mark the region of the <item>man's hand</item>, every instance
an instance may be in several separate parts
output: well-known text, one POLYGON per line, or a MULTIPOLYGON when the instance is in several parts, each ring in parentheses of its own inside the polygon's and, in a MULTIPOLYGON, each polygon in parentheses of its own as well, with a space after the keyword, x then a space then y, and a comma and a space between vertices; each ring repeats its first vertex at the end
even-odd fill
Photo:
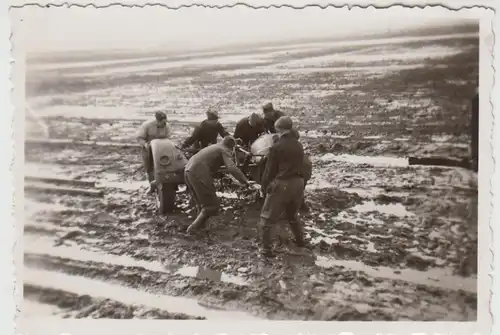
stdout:
POLYGON ((260 185, 255 182, 256 181, 248 181, 248 188, 252 189, 253 190, 259 190, 261 189, 260 185))

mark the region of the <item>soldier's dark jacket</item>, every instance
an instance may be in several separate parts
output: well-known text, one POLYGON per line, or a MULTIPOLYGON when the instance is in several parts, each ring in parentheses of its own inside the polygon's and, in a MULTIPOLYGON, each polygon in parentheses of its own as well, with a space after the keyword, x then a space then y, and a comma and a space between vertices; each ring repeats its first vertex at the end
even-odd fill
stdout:
POLYGON ((209 179, 213 177, 222 166, 231 167, 236 166, 232 159, 231 151, 221 143, 217 144, 211 145, 201 150, 189 159, 189 160, 185 167, 185 171, 192 172, 200 178, 206 178, 206 181, 212 181, 209 179))
POLYGON ((274 110, 273 114, 272 116, 268 115, 265 115, 264 119, 265 127, 266 132, 275 133, 276 133, 276 130, 274 125, 275 123, 280 117, 284 116, 286 115, 282 112, 278 110, 274 110))
POLYGON ((271 148, 267 158, 266 167, 263 174, 261 185, 264 191, 266 190, 272 181, 276 179, 285 180, 296 177, 301 177, 305 179, 308 179, 307 173, 304 162, 304 152, 302 144, 298 140, 296 135, 292 130, 282 135, 278 140, 271 148))
POLYGON ((244 145, 252 144, 256 140, 258 139, 261 134, 265 132, 265 125, 263 121, 258 123, 258 125, 254 127, 251 126, 248 121, 248 116, 239 121, 236 125, 234 135, 235 139, 241 139, 244 145))
POLYGON ((191 136, 184 141, 183 146, 185 148, 195 144, 200 148, 204 148, 212 144, 217 143, 217 137, 219 134, 222 138, 230 134, 227 131, 218 120, 204 120, 195 128, 191 136))

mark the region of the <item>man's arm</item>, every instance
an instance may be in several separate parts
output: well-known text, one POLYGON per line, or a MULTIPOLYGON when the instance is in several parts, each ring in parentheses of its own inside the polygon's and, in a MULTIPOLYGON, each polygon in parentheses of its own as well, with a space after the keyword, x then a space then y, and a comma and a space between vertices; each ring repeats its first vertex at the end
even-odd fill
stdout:
POLYGON ((235 127, 234 136, 235 139, 243 139, 243 127, 241 123, 239 122, 238 122, 235 127))
POLYGON ((165 125, 166 129, 166 137, 167 139, 171 139, 172 133, 172 129, 171 127, 168 123, 165 125))
POLYGON ((194 143, 199 140, 201 129, 201 125, 197 126, 196 126, 191 136, 187 138, 184 142, 182 146, 182 148, 186 148, 191 146, 194 143))
POLYGON ((232 159, 230 150, 223 150, 222 153, 223 160, 225 165, 225 171, 230 174, 241 183, 246 185, 248 186, 249 185, 249 181, 243 173, 236 165, 232 159))
POLYGON ((230 135, 229 133, 223 125, 219 122, 218 124, 219 130, 218 128, 218 132, 222 138, 223 138, 230 135))
POLYGON ((267 160, 264 172, 262 178, 261 185, 263 190, 266 190, 269 185, 274 179, 276 176, 278 168, 278 160, 279 158, 276 151, 276 146, 271 147, 271 148, 267 157, 267 160))
POLYGON ((147 128, 149 123, 145 122, 138 129, 136 137, 140 145, 143 146, 147 143, 148 135, 147 128))
POLYGON ((312 176, 312 162, 309 157, 308 155, 304 154, 304 158, 303 167, 304 171, 303 172, 303 176, 306 182, 310 180, 312 176))

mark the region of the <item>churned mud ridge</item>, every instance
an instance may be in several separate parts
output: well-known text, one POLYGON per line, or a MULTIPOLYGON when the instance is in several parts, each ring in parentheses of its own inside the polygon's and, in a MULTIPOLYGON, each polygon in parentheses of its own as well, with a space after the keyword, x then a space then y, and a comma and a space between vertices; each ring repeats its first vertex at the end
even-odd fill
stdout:
POLYGON ((86 295, 80 296, 73 293, 61 290, 36 286, 34 285, 24 284, 23 291, 25 299, 32 299, 45 304, 54 305, 63 310, 62 318, 97 318, 120 319, 169 319, 186 320, 191 319, 201 320, 206 319, 203 317, 195 317, 184 314, 171 313, 154 308, 148 308, 143 306, 127 305, 108 299, 97 298, 86 295))
MULTIPOLYGON (((143 288, 152 293, 201 298, 202 303, 215 307, 220 306, 226 308, 244 309, 258 315, 273 319, 322 320, 352 321, 373 320, 387 321, 415 317, 409 313, 416 313, 421 300, 432 306, 432 299, 446 299, 451 306, 457 304, 472 310, 477 302, 474 295, 461 291, 448 291, 421 285, 413 285, 403 281, 394 281, 369 277, 355 271, 339 271, 339 269, 328 269, 324 273, 316 271, 317 275, 308 275, 306 268, 299 272, 291 268, 280 271, 272 268, 271 273, 264 272, 264 278, 256 276, 250 286, 240 286, 229 283, 213 282, 195 278, 188 278, 163 272, 150 271, 140 267, 117 266, 96 262, 84 262, 55 257, 33 255, 27 254, 25 258, 25 264, 32 268, 40 267, 49 270, 62 270, 66 273, 104 280, 134 288, 143 288), (343 302, 339 304, 331 301, 324 300, 325 295, 338 294, 343 302), (357 301, 360 289, 369 295, 363 301, 368 301, 367 306, 357 301), (391 314, 387 309, 398 305, 402 309, 397 315, 391 314), (379 295, 389 295, 386 299, 377 300, 379 295)), ((418 320, 432 320, 437 316, 423 313, 418 320)), ((431 307, 427 313, 432 313, 431 307)))
MULTIPOLYGON (((209 221, 207 230, 198 237, 192 237, 184 234, 192 219, 180 212, 166 218, 156 217, 152 197, 136 194, 131 194, 130 199, 117 202, 110 201, 97 207, 96 212, 85 215, 68 211, 48 214, 44 219, 56 223, 62 227, 73 228, 74 231, 61 236, 61 240, 72 240, 83 245, 93 245, 113 254, 124 254, 145 259, 161 258, 167 253, 172 261, 183 262, 183 259, 189 259, 199 265, 206 265, 217 270, 228 268, 247 267, 250 259, 257 257, 259 204, 235 199, 222 198, 222 207, 227 209, 209 221), (99 240, 90 242, 86 238, 99 236, 99 240), (239 250, 229 259, 224 255, 231 254, 233 250, 239 250)), ((460 255, 454 248, 470 250, 475 246, 466 233, 459 235, 460 243, 453 243, 454 235, 449 238, 429 238, 429 232, 435 227, 442 227, 445 223, 438 216, 442 213, 437 212, 432 220, 428 219, 417 227, 397 226, 402 219, 396 216, 386 217, 373 213, 375 219, 379 218, 386 223, 382 226, 367 223, 355 224, 336 217, 339 213, 363 202, 359 195, 328 189, 317 191, 308 196, 312 211, 304 215, 303 220, 307 227, 311 226, 322 230, 308 230, 310 241, 323 236, 336 238, 337 242, 329 243, 320 240, 312 245, 314 251, 320 255, 333 256, 339 259, 356 259, 372 266, 385 266, 408 267, 420 270, 425 270, 431 267, 460 267, 460 255), (415 247, 420 250, 415 254, 408 250, 415 247), (328 214, 324 216, 324 208, 329 208, 328 214), (372 250, 367 249, 371 242, 372 250)), ((290 231, 285 223, 277 223, 276 243, 293 249, 290 231)), ((396 199, 382 196, 376 199, 376 203, 384 204, 391 203, 396 199)), ((181 203, 188 203, 187 193, 178 194, 181 203)), ((400 199, 403 203, 412 204, 412 196, 400 199)), ((422 202, 414 202, 416 206, 422 206, 422 202)), ((28 226, 28 231, 39 229, 28 226)))

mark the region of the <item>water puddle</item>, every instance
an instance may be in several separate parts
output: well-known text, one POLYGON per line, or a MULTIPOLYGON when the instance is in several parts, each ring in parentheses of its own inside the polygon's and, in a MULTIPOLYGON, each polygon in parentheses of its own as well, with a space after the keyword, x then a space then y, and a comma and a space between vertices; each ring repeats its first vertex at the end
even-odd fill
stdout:
POLYGON ((221 64, 228 65, 241 65, 264 64, 269 63, 269 60, 260 59, 255 56, 218 56, 220 57, 208 58, 203 58, 188 60, 169 61, 159 62, 137 65, 119 65, 119 67, 112 67, 105 69, 99 69, 98 71, 89 73, 86 69, 82 69, 82 73, 69 73, 64 76, 68 77, 92 76, 93 77, 97 76, 121 74, 147 72, 158 70, 173 69, 179 69, 190 66, 191 67, 201 67, 216 66, 221 64))
POLYGON ((42 303, 28 299, 24 299, 21 303, 20 309, 22 317, 30 317, 28 318, 38 317, 55 316, 63 312, 63 311, 56 306, 42 303))
POLYGON ((24 166, 24 176, 35 176, 39 178, 57 178, 55 179, 64 178, 71 179, 76 177, 80 174, 89 171, 91 169, 77 165, 61 165, 55 164, 35 163, 31 163, 27 162, 24 166))
POLYGON ((101 281, 54 272, 42 270, 24 269, 24 283, 33 285, 62 290, 80 295, 87 295, 114 300, 129 305, 135 305, 146 306, 150 308, 156 308, 173 313, 182 313, 193 316, 201 316, 210 319, 217 319, 256 320, 258 319, 246 313, 236 311, 216 310, 200 306, 197 300, 193 299, 156 294, 146 292, 135 289, 112 284, 101 281))
POLYGON ((355 63, 368 63, 380 61, 411 60, 415 61, 419 60, 421 61, 427 58, 445 57, 453 55, 462 51, 459 49, 433 46, 418 49, 400 48, 396 52, 390 53, 384 52, 381 49, 379 53, 365 54, 357 50, 353 52, 346 52, 322 56, 310 57, 307 59, 299 59, 287 62, 287 66, 297 67, 301 67, 305 65, 318 65, 327 66, 333 64, 342 62, 355 63))
POLYGON ((301 137, 314 138, 320 138, 324 137, 340 139, 346 139, 352 136, 348 135, 344 135, 336 134, 329 132, 323 133, 325 132, 314 130, 309 130, 307 131, 299 131, 299 133, 301 137))
POLYGON ((97 183, 96 184, 96 188, 114 188, 123 190, 132 191, 139 190, 148 186, 146 181, 131 181, 127 182, 109 181, 104 180, 97 183))
POLYGON ((357 195, 363 198, 374 198, 378 196, 379 195, 386 193, 382 188, 373 187, 363 188, 358 188, 353 187, 349 188, 342 188, 341 191, 352 194, 359 194, 357 195))
POLYGON ((223 272, 214 270, 200 266, 175 266, 171 269, 176 269, 174 273, 183 276, 210 280, 216 282, 223 282, 230 283, 241 286, 246 286, 250 283, 241 277, 230 275, 223 272))
POLYGON ((357 205, 349 209, 349 210, 362 213, 377 212, 390 216, 396 216, 402 218, 413 216, 415 216, 415 214, 407 211, 406 207, 400 203, 382 204, 377 204, 372 201, 368 201, 358 205, 357 205))
POLYGON ((453 275, 451 270, 434 268, 426 271, 421 271, 410 269, 406 269, 396 270, 400 273, 396 273, 394 269, 382 266, 378 267, 374 267, 368 266, 361 262, 352 260, 338 260, 322 256, 317 256, 316 261, 316 265, 326 268, 330 268, 340 266, 344 267, 350 270, 363 272, 370 276, 394 280, 400 280, 416 284, 419 284, 453 290, 462 290, 474 293, 477 293, 477 277, 461 277, 453 275))
POLYGON ((54 257, 66 258, 77 261, 86 262, 99 262, 117 266, 136 267, 140 267, 148 271, 178 274, 182 276, 193 277, 234 284, 242 286, 248 285, 247 281, 240 277, 198 266, 188 266, 156 261, 137 260, 131 257, 124 255, 116 255, 98 252, 83 250, 74 245, 70 246, 65 245, 61 246, 54 246, 54 240, 43 237, 37 237, 28 235, 24 237, 24 253, 43 255, 54 257))
POLYGON ((58 212, 74 210, 75 211, 82 211, 82 209, 75 207, 71 207, 56 203, 43 203, 27 198, 24 201, 24 212, 26 217, 30 217, 35 215, 44 213, 49 212, 58 212))
MULTIPOLYGON (((372 201, 368 201, 347 209, 339 213, 335 218, 336 219, 348 222, 354 225, 377 225, 381 226, 386 224, 385 220, 381 219, 379 215, 384 215, 387 217, 395 216, 401 219, 415 218, 415 214, 407 211, 405 207, 401 203, 387 204, 377 204, 372 201)), ((401 227, 409 227, 408 222, 395 222, 394 225, 401 227)))
POLYGON ((406 158, 391 157, 381 156, 363 156, 343 154, 344 155, 336 155, 329 153, 320 157, 320 160, 324 162, 329 162, 333 161, 359 165, 360 164, 365 164, 370 165, 376 167, 405 167, 409 166, 408 159, 406 158))
POLYGON ((332 189, 336 187, 325 179, 318 179, 314 178, 309 182, 308 182, 306 186, 306 190, 310 191, 315 190, 328 189, 332 189))

